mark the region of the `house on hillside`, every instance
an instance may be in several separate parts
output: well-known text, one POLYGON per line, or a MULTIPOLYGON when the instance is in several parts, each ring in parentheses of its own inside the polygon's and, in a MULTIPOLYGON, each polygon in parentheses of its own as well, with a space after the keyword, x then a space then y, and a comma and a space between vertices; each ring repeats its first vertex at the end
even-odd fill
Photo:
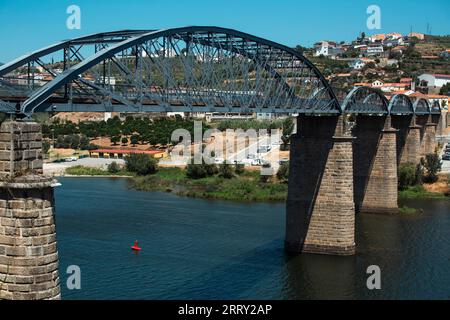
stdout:
POLYGON ((334 58, 343 53, 344 52, 342 48, 338 46, 335 42, 327 41, 323 41, 316 43, 314 46, 316 50, 314 54, 314 56, 322 56, 334 58))
POLYGON ((416 38, 420 40, 424 40, 425 39, 425 35, 422 33, 412 32, 408 34, 408 37, 411 38, 416 38))
POLYGON ((367 48, 367 54, 368 56, 381 55, 384 51, 384 49, 382 45, 369 45, 367 48))
POLYGON ((450 75, 440 74, 423 74, 418 77, 420 81, 421 86, 424 86, 430 88, 440 88, 448 83, 450 83, 450 75))

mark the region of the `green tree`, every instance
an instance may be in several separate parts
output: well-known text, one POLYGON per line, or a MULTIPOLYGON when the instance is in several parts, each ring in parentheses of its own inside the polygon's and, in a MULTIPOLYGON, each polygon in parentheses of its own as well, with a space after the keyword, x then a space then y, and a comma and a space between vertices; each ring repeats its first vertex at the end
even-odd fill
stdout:
POLYGON ((135 173, 142 176, 155 173, 157 170, 157 161, 153 158, 148 155, 144 154, 131 154, 125 158, 125 166, 127 171, 135 173))
POLYGON ((424 178, 424 182, 428 183, 432 183, 437 182, 438 178, 437 174, 441 171, 442 167, 442 163, 441 159, 437 153, 432 153, 434 154, 427 154, 424 160, 422 157, 422 162, 426 173, 424 178))
POLYGON ((118 135, 114 135, 116 136, 112 136, 110 139, 112 143, 114 146, 118 144, 120 140, 120 136, 118 135))
POLYGON ((450 93, 450 83, 446 83, 445 85, 441 87, 440 91, 440 95, 449 95, 450 93))
POLYGON ((289 163, 283 163, 279 168, 277 172, 277 178, 281 181, 287 182, 289 177, 289 163))
POLYGON ((49 142, 48 141, 44 141, 42 145, 42 151, 44 154, 48 154, 50 147, 51 146, 49 142))
POLYGON ((231 179, 234 176, 232 167, 224 161, 219 167, 219 173, 220 177, 227 179, 231 179))
POLYGON ((192 179, 198 179, 205 178, 207 175, 207 173, 204 166, 200 164, 193 164, 191 163, 187 165, 186 170, 186 176, 192 179))
POLYGON ((128 138, 126 137, 122 137, 121 141, 122 143, 122 145, 127 145, 128 143, 128 138))
POLYGON ((88 149, 90 142, 89 138, 87 136, 83 135, 80 138, 79 148, 83 150, 84 150, 88 149))
POLYGON ((234 170, 237 175, 240 175, 244 173, 245 172, 245 168, 244 164, 242 164, 236 163, 234 169, 234 170))
POLYGON ((107 169, 109 173, 115 174, 116 173, 120 172, 120 167, 118 163, 114 161, 113 162, 109 164, 107 169))
POLYGON ((132 135, 130 139, 130 141, 133 147, 135 147, 139 140, 139 137, 136 135, 132 135))
POLYGON ((416 166, 412 164, 403 164, 405 165, 400 165, 398 169, 398 186, 399 190, 403 190, 407 188, 408 187, 416 185, 418 180, 416 176, 417 172, 416 166))
POLYGON ((282 128, 282 134, 281 139, 283 143, 282 149, 285 150, 289 149, 288 148, 288 145, 290 141, 290 138, 294 129, 294 127, 295 125, 293 120, 292 117, 288 117, 283 121, 282 128))

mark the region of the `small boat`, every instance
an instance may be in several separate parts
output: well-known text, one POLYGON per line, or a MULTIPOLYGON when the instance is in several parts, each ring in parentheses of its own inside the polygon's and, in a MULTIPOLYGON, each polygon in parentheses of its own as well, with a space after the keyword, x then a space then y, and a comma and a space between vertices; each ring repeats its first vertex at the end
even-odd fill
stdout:
POLYGON ((139 247, 137 239, 134 244, 135 245, 130 248, 134 251, 139 251, 143 250, 139 247))

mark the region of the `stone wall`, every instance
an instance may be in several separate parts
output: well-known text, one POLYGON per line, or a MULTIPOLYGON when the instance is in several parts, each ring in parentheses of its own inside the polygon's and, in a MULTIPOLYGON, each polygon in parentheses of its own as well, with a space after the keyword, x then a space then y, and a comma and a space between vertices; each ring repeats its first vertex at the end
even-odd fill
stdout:
POLYGON ((60 299, 60 292, 58 270, 58 258, 55 225, 53 184, 57 181, 42 175, 42 136, 40 127, 37 123, 19 122, 5 122, 0 125, 0 299, 26 300, 43 299, 60 299))
POLYGON ((355 253, 355 239, 354 235, 355 223, 355 215, 353 195, 352 137, 346 134, 342 124, 342 117, 316 117, 300 116, 298 122, 298 133, 291 138, 291 154, 289 187, 287 204, 286 235, 285 247, 288 251, 343 255, 351 255, 355 253))

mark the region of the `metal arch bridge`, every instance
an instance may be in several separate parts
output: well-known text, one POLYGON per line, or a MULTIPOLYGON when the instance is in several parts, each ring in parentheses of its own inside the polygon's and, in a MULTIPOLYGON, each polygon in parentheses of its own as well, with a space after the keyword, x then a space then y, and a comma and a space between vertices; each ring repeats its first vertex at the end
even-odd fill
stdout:
POLYGON ((23 56, 0 67, 0 112, 12 113, 20 117, 27 117, 36 112, 52 111, 147 112, 253 112, 337 115, 343 113, 382 115, 413 115, 440 114, 440 104, 430 105, 426 99, 418 99, 414 102, 404 95, 395 95, 389 102, 380 91, 365 87, 357 87, 348 93, 332 88, 317 68, 299 52, 286 46, 239 31, 217 27, 193 26, 160 30, 128 30, 100 33, 60 42, 23 56), (49 78, 43 78, 41 74, 47 74, 49 78))

